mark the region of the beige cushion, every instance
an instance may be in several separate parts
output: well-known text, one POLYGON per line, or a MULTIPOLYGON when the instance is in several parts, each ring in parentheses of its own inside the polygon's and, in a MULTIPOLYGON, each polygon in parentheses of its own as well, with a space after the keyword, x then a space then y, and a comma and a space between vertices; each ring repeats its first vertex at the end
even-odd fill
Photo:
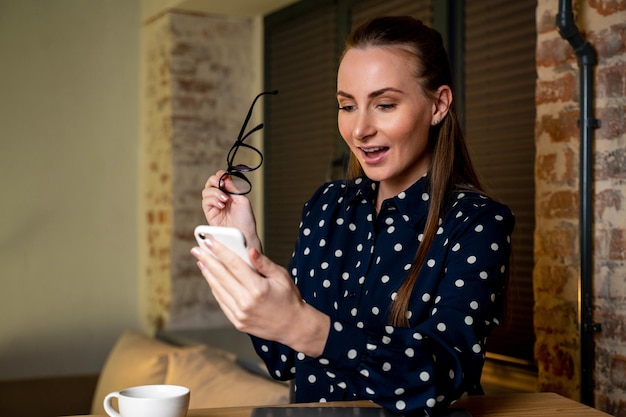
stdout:
POLYGON ((272 380, 249 372, 240 366, 235 360, 233 355, 222 350, 204 345, 200 350, 174 351, 169 354, 169 363, 165 383, 185 386, 191 389, 190 408, 203 408, 254 405, 265 405, 285 403, 289 403, 289 389, 288 384, 272 380))
POLYGON ((135 331, 129 330, 123 333, 114 346, 106 361, 99 378, 94 395, 91 414, 105 414, 102 404, 105 396, 110 392, 117 391, 133 386, 151 384, 160 384, 164 383, 167 371, 168 353, 185 349, 161 342, 135 331))

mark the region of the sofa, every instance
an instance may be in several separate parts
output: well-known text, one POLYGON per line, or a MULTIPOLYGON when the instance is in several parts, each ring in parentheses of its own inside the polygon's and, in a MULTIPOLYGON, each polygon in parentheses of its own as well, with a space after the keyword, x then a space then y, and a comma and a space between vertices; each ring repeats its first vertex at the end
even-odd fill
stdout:
POLYGON ((158 332, 153 338, 135 330, 126 330, 119 336, 98 375, 50 378, 36 380, 0 382, 0 416, 23 417, 50 417, 77 414, 104 414, 103 401, 106 394, 136 385, 157 384, 171 384, 187 386, 191 389, 190 408, 205 408, 247 405, 270 405, 290 402, 289 384, 272 379, 254 352, 248 336, 233 329, 212 329, 199 331, 178 331, 158 332))
POLYGON ((122 334, 110 353, 99 377, 93 397, 91 409, 91 414, 104 414, 103 401, 107 393, 132 386, 151 384, 165 384, 182 385, 191 389, 190 408, 205 408, 247 405, 269 405, 289 402, 289 385, 270 378, 260 361, 247 355, 237 354, 252 344, 246 336, 242 335, 245 339, 237 338, 238 343, 228 350, 223 346, 217 346, 227 338, 218 335, 228 335, 232 337, 234 333, 204 332, 212 337, 215 343, 204 343, 201 338, 186 337, 172 333, 160 333, 158 339, 146 336, 136 331, 128 330, 122 334))

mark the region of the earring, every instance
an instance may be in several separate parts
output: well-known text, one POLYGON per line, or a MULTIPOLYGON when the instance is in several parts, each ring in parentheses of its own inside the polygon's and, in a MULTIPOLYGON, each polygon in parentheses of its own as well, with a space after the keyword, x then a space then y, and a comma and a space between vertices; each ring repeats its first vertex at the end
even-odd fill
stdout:
POLYGON ((439 122, 440 121, 436 119, 433 121, 433 125, 435 125, 436 126, 439 122))

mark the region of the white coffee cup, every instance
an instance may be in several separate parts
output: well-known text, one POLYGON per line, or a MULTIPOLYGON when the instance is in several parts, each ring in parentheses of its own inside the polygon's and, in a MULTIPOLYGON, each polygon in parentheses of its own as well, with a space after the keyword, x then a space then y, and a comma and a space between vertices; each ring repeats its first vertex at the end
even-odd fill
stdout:
POLYGON ((132 387, 119 391, 109 393, 104 400, 104 408, 108 415, 112 417, 185 417, 188 409, 190 397, 190 390, 182 386, 161 384, 163 385, 148 385, 132 387), (113 398, 117 398, 119 412, 114 409, 112 403, 113 398))

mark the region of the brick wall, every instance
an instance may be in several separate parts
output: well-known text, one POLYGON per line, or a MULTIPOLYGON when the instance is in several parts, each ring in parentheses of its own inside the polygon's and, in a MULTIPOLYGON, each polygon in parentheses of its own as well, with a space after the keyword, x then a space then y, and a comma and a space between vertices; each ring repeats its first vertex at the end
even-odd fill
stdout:
MULTIPOLYGON (((580 346, 577 311, 579 256, 579 228, 578 161, 580 134, 576 123, 579 117, 578 66, 576 57, 570 45, 558 35, 555 24, 558 1, 538 0, 537 14, 536 157, 536 217, 534 287, 535 293, 535 330, 537 338, 535 349, 539 372, 539 390, 554 391, 579 400, 580 380, 580 346)), ((596 49, 598 56, 595 78, 594 109, 602 127, 595 130, 594 157, 594 278, 593 311, 594 321, 602 325, 602 332, 595 336, 595 406, 615 415, 626 417, 626 119, 626 1, 585 0, 573 2, 577 26, 583 35, 596 49)))
POLYGON ((225 320, 214 300, 189 251, 194 244, 192 231, 196 225, 206 223, 200 207, 201 190, 209 175, 226 166, 226 155, 238 133, 252 97, 252 19, 186 13, 170 11, 144 24, 144 87, 142 161, 142 217, 146 246, 142 247, 144 255, 141 265, 143 307, 141 313, 149 328, 214 327, 224 324, 225 320))

